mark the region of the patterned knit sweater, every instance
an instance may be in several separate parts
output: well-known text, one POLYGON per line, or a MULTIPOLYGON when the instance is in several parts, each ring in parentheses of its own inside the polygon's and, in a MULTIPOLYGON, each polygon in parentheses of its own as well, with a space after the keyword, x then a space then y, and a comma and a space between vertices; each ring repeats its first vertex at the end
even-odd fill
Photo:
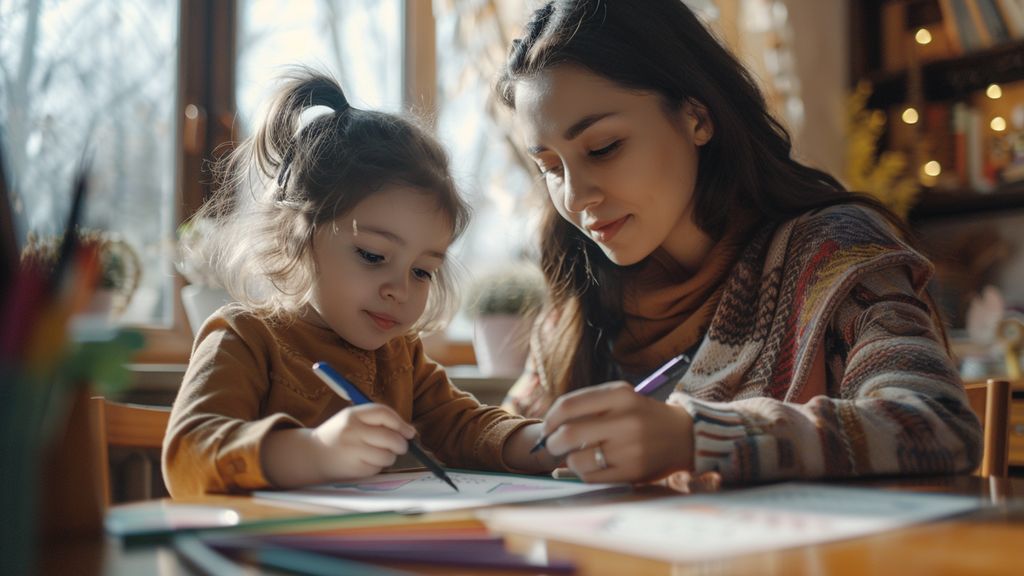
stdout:
POLYGON ((980 424, 967 402, 963 386, 922 292, 933 270, 928 261, 901 241, 876 213, 854 205, 842 205, 806 215, 779 226, 758 230, 726 280, 720 302, 688 373, 667 401, 685 407, 694 419, 695 472, 718 471, 726 482, 741 483, 778 479, 963 472, 976 468, 981 456, 980 424), (825 376, 816 386, 808 376, 823 357, 825 376))

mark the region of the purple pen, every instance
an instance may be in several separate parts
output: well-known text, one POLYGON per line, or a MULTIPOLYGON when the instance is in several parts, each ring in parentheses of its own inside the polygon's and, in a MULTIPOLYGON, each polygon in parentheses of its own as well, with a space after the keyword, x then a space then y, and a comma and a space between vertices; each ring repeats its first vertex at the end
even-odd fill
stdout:
POLYGON ((634 391, 642 395, 649 396, 658 390, 662 385, 676 380, 685 374, 690 365, 691 361, 688 355, 684 353, 672 358, 661 367, 634 387, 634 391))
MULTIPOLYGON (((674 357, 634 387, 636 393, 646 396, 651 396, 665 384, 676 381, 686 373, 691 363, 691 358, 684 353, 674 357)), ((546 446, 548 435, 544 435, 532 448, 529 453, 533 454, 546 446)))

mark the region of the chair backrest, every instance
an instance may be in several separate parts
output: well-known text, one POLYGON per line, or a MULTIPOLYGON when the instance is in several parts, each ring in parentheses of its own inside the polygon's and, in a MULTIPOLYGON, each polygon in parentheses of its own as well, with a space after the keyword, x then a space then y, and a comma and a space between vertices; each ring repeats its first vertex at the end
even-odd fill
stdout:
POLYGON ((111 501, 110 458, 110 447, 143 448, 160 449, 170 417, 170 407, 150 406, 114 402, 101 397, 92 397, 90 406, 93 425, 95 426, 95 435, 105 503, 109 505, 111 501))
POLYGON ((993 476, 1004 477, 1008 476, 1009 454, 1009 412, 1012 392, 1009 382, 1004 380, 990 380, 986 382, 964 384, 970 405, 982 422, 983 436, 983 453, 982 462, 977 472, 979 476, 993 476))

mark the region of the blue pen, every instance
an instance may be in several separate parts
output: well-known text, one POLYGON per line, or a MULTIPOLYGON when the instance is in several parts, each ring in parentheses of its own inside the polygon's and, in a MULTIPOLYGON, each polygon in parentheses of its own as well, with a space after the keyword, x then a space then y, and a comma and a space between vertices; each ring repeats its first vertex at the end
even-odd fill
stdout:
MULTIPOLYGON (((683 353, 674 357, 634 387, 635 392, 645 396, 651 396, 667 383, 676 381, 686 373, 692 361, 687 354, 683 353)), ((531 455, 545 447, 549 434, 542 437, 530 450, 531 455)))
MULTIPOLYGON (((326 363, 321 361, 314 364, 312 369, 328 386, 340 396, 357 405, 369 404, 373 402, 361 392, 357 387, 326 363)), ((438 478, 445 482, 458 492, 459 489, 440 465, 423 450, 415 439, 409 441, 409 450, 412 455, 438 478)))

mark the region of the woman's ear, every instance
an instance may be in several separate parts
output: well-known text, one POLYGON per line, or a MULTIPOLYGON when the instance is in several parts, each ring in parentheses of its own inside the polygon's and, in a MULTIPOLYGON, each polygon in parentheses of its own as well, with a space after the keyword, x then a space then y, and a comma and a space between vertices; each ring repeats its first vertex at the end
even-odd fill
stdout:
POLYGON ((714 133, 714 127, 709 113, 706 107, 701 103, 692 99, 683 104, 682 112, 685 125, 690 132, 696 145, 701 146, 710 141, 714 133))

